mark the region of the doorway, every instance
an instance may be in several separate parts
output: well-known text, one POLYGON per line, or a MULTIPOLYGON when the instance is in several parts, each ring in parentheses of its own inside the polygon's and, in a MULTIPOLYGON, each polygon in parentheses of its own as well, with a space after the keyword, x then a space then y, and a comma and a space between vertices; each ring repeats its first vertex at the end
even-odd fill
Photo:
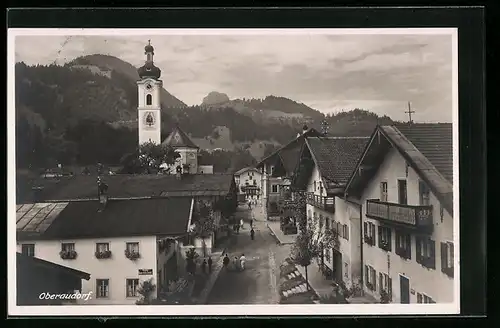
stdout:
POLYGON ((400 275, 400 294, 401 304, 409 304, 410 302, 410 290, 409 279, 406 277, 402 275, 400 275))
POLYGON ((398 188, 399 204, 407 205, 407 181, 405 180, 398 180, 398 188))

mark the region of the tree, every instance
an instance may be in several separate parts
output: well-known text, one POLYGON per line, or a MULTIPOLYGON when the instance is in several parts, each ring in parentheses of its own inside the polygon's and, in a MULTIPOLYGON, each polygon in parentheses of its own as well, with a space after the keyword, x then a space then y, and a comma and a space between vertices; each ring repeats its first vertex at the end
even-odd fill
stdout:
POLYGON ((196 260, 199 256, 194 248, 190 248, 187 252, 186 250, 186 271, 189 273, 193 275, 196 273, 196 264, 195 262, 196 260))
POLYGON ((202 239, 203 251, 203 257, 206 257, 206 245, 205 238, 209 237, 217 228, 215 220, 211 206, 203 202, 198 202, 196 211, 194 217, 194 225, 191 231, 193 235, 202 239))
POLYGON ((156 286, 153 282, 153 278, 150 279, 142 282, 140 286, 138 288, 137 293, 142 296, 141 297, 140 299, 136 301, 137 306, 138 305, 150 305, 152 300, 151 297, 156 288, 156 286))
POLYGON ((180 156, 173 147, 160 144, 160 145, 150 142, 140 145, 137 151, 123 156, 121 161, 124 173, 134 174, 133 173, 151 174, 159 171, 162 164, 172 165, 180 156))
MULTIPOLYGON (((317 259, 321 257, 325 248, 339 248, 339 241, 337 232, 329 229, 320 228, 319 219, 317 218, 312 218, 308 220, 304 212, 304 214, 298 214, 299 233, 296 238, 295 242, 292 246, 291 253, 291 258, 295 263, 304 267, 306 275, 306 279, 308 282, 308 273, 307 269, 314 259, 317 259)), ((297 209, 298 213, 302 213, 302 210, 297 209)), ((309 283, 307 283, 307 287, 309 288, 309 283)))

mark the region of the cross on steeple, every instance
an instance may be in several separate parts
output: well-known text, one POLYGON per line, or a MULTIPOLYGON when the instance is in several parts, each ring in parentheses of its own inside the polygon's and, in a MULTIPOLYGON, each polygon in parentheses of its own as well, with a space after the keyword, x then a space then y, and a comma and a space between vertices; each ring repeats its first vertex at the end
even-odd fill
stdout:
POLYGON ((407 113, 409 116, 409 122, 410 124, 413 123, 412 118, 412 113, 415 113, 415 111, 412 111, 411 108, 410 102, 408 102, 408 111, 404 112, 407 113))
POLYGON ((148 45, 151 45, 150 41, 152 40, 148 39, 148 45))

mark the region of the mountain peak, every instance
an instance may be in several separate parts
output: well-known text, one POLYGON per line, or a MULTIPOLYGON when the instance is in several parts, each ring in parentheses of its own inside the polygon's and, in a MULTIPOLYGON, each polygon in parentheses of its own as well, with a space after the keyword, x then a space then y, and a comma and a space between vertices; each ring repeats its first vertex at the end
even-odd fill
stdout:
POLYGON ((214 91, 211 91, 207 96, 203 98, 202 105, 212 105, 223 104, 229 102, 230 100, 227 94, 214 91))

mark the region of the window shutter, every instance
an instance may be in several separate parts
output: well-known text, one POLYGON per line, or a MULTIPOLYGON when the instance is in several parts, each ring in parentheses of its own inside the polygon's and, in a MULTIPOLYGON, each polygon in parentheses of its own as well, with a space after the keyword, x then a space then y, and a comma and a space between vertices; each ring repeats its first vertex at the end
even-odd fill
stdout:
POLYGON ((369 266, 365 265, 365 285, 368 286, 369 282, 369 272, 368 267, 369 266))
MULTIPOLYGON (((452 265, 449 267, 454 268, 454 245, 455 244, 451 243, 447 246, 450 247, 450 251, 451 263, 452 265)), ((454 274, 454 272, 452 269, 451 271, 451 275, 453 278, 454 274)))
POLYGON ((346 225, 346 240, 349 240, 349 227, 350 226, 346 225))
POLYGON ((435 269, 436 265, 435 264, 435 241, 433 240, 429 240, 430 252, 430 260, 429 267, 433 269, 435 269))
POLYGON ((377 273, 375 269, 373 269, 373 290, 375 291, 377 290, 376 275, 377 277, 376 273, 377 273))
POLYGON ((420 237, 416 236, 415 238, 416 250, 416 262, 418 263, 422 263, 422 241, 420 237))
POLYGON ((378 226, 378 244, 380 248, 381 246, 382 234, 382 230, 381 226, 378 226))
POLYGON ((391 300, 392 300, 392 278, 388 277, 388 293, 391 300))
POLYGON ((441 242, 441 271, 444 273, 447 266, 447 245, 448 247, 447 243, 443 242, 441 242))
POLYGON ((408 259, 411 259, 411 235, 406 235, 406 239, 407 251, 408 259))
POLYGON ((379 287, 380 291, 382 291, 383 281, 383 276, 381 272, 379 272, 379 287))
POLYGON ((367 222, 364 222, 364 234, 365 236, 368 235, 368 231, 366 230, 368 230, 367 226, 368 228, 367 222))

